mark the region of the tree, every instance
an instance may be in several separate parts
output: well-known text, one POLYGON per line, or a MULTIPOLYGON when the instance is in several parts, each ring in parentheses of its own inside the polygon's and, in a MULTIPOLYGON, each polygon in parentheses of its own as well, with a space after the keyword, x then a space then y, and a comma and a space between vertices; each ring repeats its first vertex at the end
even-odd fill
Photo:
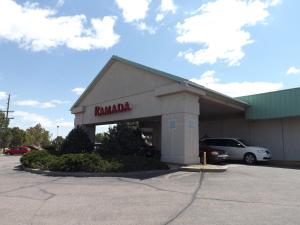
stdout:
POLYGON ((61 136, 56 137, 54 140, 53 140, 51 144, 57 146, 57 148, 61 148, 60 147, 63 143, 65 139, 61 136))
POLYGON ((49 145, 50 143, 50 136, 49 131, 45 130, 41 125, 42 124, 37 124, 36 126, 28 128, 26 131, 26 142, 28 145, 45 146, 49 145))
POLYGON ((62 145, 64 141, 64 138, 60 136, 59 136, 57 137, 52 141, 50 145, 44 146, 43 147, 43 148, 48 151, 47 152, 53 155, 59 155, 63 152, 61 152, 62 145))
POLYGON ((73 129, 70 132, 65 139, 62 145, 61 150, 62 153, 81 153, 92 152, 94 147, 94 145, 92 141, 90 139, 88 135, 81 127, 78 126, 73 129))
POLYGON ((23 130, 17 127, 14 127, 9 129, 12 137, 11 138, 10 144, 8 144, 12 147, 24 145, 24 144, 26 140, 26 132, 23 130))
POLYGON ((108 133, 103 132, 105 133, 99 133, 95 135, 95 142, 102 143, 104 142, 108 135, 108 133))
POLYGON ((125 123, 123 122, 118 124, 112 128, 109 128, 108 137, 104 139, 103 143, 103 147, 106 152, 109 152, 113 154, 121 154, 130 155, 139 153, 140 150, 146 145, 145 141, 142 136, 142 133, 139 128, 138 123, 125 123))

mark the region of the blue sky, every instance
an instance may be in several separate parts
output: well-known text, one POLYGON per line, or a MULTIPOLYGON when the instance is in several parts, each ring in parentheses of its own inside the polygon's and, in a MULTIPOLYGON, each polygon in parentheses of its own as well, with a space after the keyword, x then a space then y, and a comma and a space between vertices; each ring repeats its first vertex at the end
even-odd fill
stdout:
POLYGON ((300 2, 288 0, 258 0, 254 1, 228 0, 201 1, 197 0, 184 1, 174 0, 86 0, 46 0, 42 1, 0 0, 0 109, 4 108, 8 92, 12 95, 11 107, 15 112, 11 126, 29 127, 40 123, 56 137, 56 126, 59 125, 59 135, 66 135, 73 125, 73 117, 69 110, 71 106, 112 55, 116 55, 168 72, 181 76, 231 96, 239 96, 296 87, 300 86, 300 44, 299 15, 300 2))

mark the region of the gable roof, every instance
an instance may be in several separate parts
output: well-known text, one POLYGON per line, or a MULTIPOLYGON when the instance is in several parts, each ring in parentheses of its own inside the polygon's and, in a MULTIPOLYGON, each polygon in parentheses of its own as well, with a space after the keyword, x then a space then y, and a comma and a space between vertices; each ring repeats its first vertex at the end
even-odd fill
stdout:
POLYGON ((222 100, 228 101, 233 103, 245 106, 249 105, 245 102, 241 100, 233 98, 218 92, 214 91, 203 86, 190 81, 187 79, 159 70, 143 65, 115 55, 113 55, 110 59, 105 65, 102 69, 93 80, 76 101, 71 108, 71 110, 79 105, 79 104, 87 95, 102 77, 104 74, 110 67, 113 63, 117 61, 149 72, 162 77, 181 83, 185 83, 192 86, 206 91, 212 97, 217 97, 221 99, 222 100))

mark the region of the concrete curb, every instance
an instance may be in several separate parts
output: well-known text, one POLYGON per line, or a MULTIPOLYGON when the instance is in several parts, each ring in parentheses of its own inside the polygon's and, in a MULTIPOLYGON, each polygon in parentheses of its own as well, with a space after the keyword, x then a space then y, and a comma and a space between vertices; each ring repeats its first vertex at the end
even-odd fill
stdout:
POLYGON ((180 171, 195 172, 224 172, 229 168, 226 166, 221 166, 209 165, 203 166, 205 165, 192 165, 188 166, 184 166, 180 168, 180 171))
POLYGON ((126 172, 122 172, 124 173, 118 172, 104 172, 100 173, 86 172, 67 172, 53 171, 49 171, 37 169, 28 168, 21 165, 20 168, 24 171, 36 174, 39 174, 49 176, 68 177, 66 176, 75 177, 130 177, 147 176, 151 177, 152 176, 157 176, 165 174, 179 171, 179 168, 177 168, 166 170, 152 170, 146 171, 126 172))

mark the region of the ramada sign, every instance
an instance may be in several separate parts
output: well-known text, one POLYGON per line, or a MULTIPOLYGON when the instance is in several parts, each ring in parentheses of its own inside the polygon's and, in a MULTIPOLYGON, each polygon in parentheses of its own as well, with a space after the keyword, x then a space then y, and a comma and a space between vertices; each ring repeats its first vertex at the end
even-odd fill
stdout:
POLYGON ((112 114, 124 112, 131 111, 131 110, 130 106, 128 102, 123 103, 115 104, 111 105, 102 107, 103 106, 96 106, 95 109, 95 116, 99 116, 110 115, 112 114))

